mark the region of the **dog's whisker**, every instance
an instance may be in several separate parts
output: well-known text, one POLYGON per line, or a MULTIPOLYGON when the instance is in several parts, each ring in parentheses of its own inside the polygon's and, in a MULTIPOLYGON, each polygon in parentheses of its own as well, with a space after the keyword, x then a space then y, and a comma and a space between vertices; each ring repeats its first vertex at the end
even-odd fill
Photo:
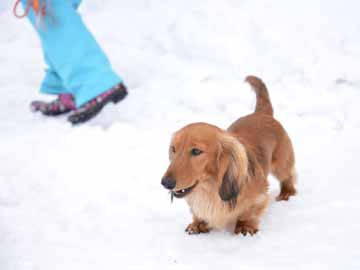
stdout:
POLYGON ((171 198, 170 196, 171 200, 171 203, 173 203, 174 193, 170 191, 169 194, 170 192, 171 198))

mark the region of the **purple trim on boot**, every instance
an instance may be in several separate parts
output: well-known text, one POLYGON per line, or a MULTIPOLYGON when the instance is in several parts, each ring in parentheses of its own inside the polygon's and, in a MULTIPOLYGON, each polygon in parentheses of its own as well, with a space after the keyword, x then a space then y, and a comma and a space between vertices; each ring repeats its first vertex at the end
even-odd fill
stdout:
POLYGON ((59 96, 59 100, 61 104, 62 104, 66 107, 72 110, 75 110, 76 108, 73 96, 70 94, 60 94, 59 96))
POLYGON ((54 116, 66 113, 76 109, 74 99, 72 95, 70 94, 60 94, 56 100, 49 102, 37 101, 33 101, 31 104, 31 110, 34 112, 39 111, 48 116, 54 116))

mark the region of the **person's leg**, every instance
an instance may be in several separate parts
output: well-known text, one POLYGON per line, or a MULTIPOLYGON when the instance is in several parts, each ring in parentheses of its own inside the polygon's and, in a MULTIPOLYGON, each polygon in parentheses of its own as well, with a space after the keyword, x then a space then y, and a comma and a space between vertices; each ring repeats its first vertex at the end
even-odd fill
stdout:
MULTIPOLYGON (((43 47, 43 56, 47 67, 45 70, 45 75, 41 84, 40 88, 40 92, 46 94, 53 94, 57 95, 58 94, 66 93, 68 92, 62 82, 62 80, 59 75, 56 71, 48 55, 44 49, 43 47)), ((37 22, 36 17, 31 8, 30 11, 28 15, 29 20, 36 30, 37 30, 37 22)), ((22 3, 25 9, 27 2, 27 0, 22 0, 22 3)))
POLYGON ((92 100, 114 86, 122 82, 122 79, 113 71, 109 62, 106 56, 93 37, 87 29, 75 8, 79 5, 80 1, 58 0, 52 0, 50 11, 52 13, 45 17, 44 25, 36 26, 36 20, 34 12, 31 10, 29 16, 31 22, 35 25, 41 40, 43 48, 54 69, 61 79, 66 91, 75 97, 76 106, 79 107, 92 100))
POLYGON ((58 94, 69 93, 65 87, 62 82, 62 80, 58 74, 55 70, 49 58, 46 53, 45 51, 44 54, 44 58, 47 65, 47 67, 45 71, 45 76, 42 82, 40 87, 40 91, 41 93, 50 94, 58 94))
MULTIPOLYGON (((46 102, 37 100, 31 102, 31 110, 35 112, 40 110, 44 115, 53 116, 63 114, 75 109, 75 104, 72 95, 67 90, 63 84, 62 80, 56 71, 50 59, 45 51, 43 49, 43 54, 45 62, 47 66, 45 71, 45 75, 40 87, 40 92, 45 94, 49 94, 58 95, 56 99, 50 102, 46 102)), ((30 21, 36 29, 36 19, 34 13, 30 12, 29 17, 28 15, 30 21)), ((26 5, 26 1, 23 1, 23 4, 26 5)), ((77 5, 73 7, 77 9, 77 5)))

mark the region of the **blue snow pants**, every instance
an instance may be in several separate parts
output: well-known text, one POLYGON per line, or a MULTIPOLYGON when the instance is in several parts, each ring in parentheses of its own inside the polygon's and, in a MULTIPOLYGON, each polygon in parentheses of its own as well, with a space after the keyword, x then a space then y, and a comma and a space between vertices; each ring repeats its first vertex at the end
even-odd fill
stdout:
MULTIPOLYGON (((44 78, 40 88, 40 92, 50 94, 70 93, 74 96, 77 108, 81 106, 87 102, 121 82, 123 81, 113 70, 108 59, 94 38, 84 24, 77 10, 82 0, 51 0, 51 16, 45 16, 42 26, 36 26, 36 17, 33 10, 31 9, 28 16, 31 22, 34 26, 40 38, 44 54, 45 61, 48 67, 44 78)), ((23 5, 26 5, 27 0, 22 0, 23 5)))

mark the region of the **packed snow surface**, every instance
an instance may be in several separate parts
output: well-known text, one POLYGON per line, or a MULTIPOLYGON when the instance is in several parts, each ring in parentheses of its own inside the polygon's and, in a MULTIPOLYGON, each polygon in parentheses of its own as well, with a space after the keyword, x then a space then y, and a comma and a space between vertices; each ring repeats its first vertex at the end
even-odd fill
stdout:
POLYGON ((17 20, 11 15, 12 0, 0 2, 0 270, 193 269, 360 269, 360 101, 360 2, 356 0, 339 1, 331 0, 245 0, 149 1, 86 0, 80 10, 84 19, 108 55, 114 67, 124 79, 130 91, 128 98, 116 106, 110 105, 93 121, 74 128, 67 122, 66 117, 50 118, 29 112, 29 101, 42 97, 37 92, 45 68, 39 40, 27 20, 17 20), (262 220, 259 234, 252 237, 235 236, 231 231, 214 231, 208 234, 189 236, 183 232, 192 218, 185 201, 176 199, 171 205, 169 194, 160 186, 160 180, 168 164, 168 144, 173 132, 190 122, 205 121, 225 128, 238 118, 254 110, 254 94, 243 81, 247 74, 257 75, 267 83, 277 119, 284 125, 293 141, 296 152, 299 194, 288 202, 274 202, 279 189, 276 180, 270 177, 272 202, 262 220))

